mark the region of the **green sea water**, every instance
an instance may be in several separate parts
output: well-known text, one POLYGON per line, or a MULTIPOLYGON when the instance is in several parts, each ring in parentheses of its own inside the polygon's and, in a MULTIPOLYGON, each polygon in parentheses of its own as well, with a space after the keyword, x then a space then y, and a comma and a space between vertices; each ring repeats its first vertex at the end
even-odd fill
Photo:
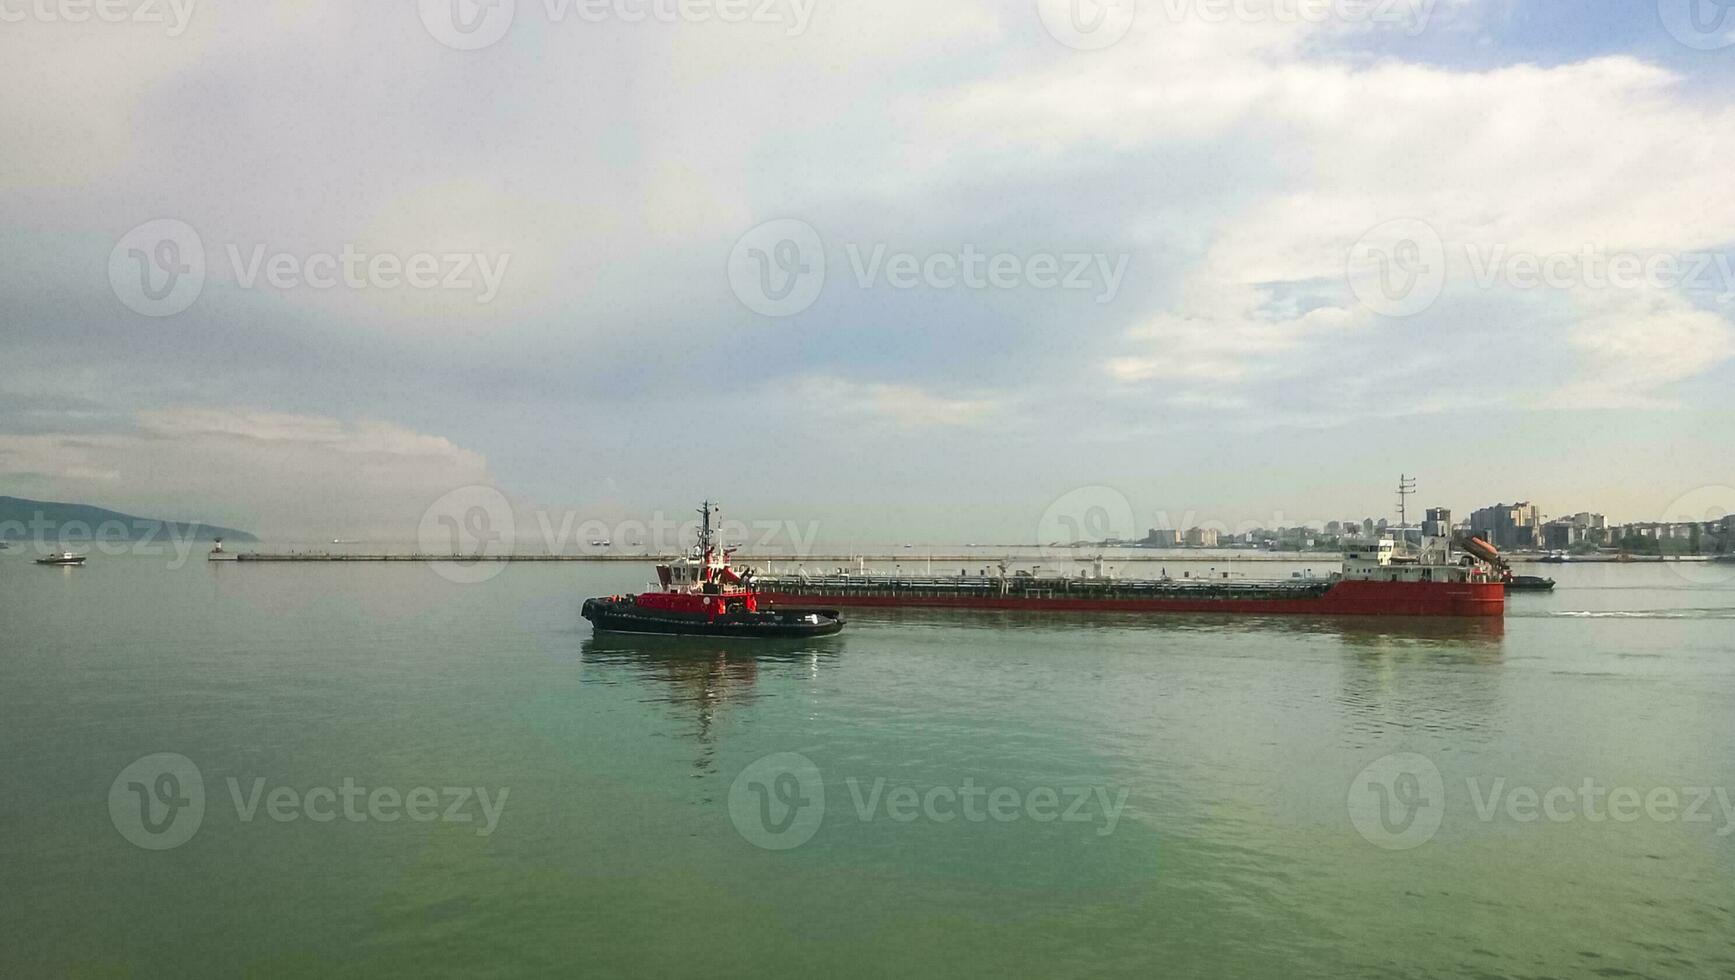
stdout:
POLYGON ((453 584, 423 565, 213 565, 106 556, 81 569, 40 569, 14 551, 0 566, 0 976, 557 975, 689 976, 1731 977, 1735 959, 1735 567, 1565 566, 1555 594, 1512 597, 1505 623, 854 613, 844 635, 799 645, 595 637, 577 614, 582 597, 639 587, 647 570, 632 565, 512 565, 482 583, 453 584))

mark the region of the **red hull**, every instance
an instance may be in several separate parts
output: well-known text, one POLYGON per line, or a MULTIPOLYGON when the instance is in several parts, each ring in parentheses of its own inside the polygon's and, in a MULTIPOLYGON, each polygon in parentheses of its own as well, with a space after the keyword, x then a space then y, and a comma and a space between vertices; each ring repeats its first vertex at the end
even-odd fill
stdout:
POLYGON ((874 607, 912 607, 1011 610, 1183 613, 1233 613, 1237 614, 1495 617, 1504 616, 1505 589, 1502 583, 1386 582, 1353 580, 1339 582, 1317 597, 1289 599, 1211 598, 1145 598, 1107 599, 897 594, 859 595, 815 589, 798 594, 767 591, 759 594, 763 601, 796 604, 823 601, 828 605, 874 607))

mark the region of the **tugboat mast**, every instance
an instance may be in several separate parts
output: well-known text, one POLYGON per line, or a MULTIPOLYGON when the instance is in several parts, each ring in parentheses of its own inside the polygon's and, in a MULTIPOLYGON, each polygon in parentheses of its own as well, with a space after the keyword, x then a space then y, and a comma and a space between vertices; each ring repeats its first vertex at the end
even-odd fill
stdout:
POLYGON ((699 533, 698 545, 701 557, 706 558, 710 556, 713 548, 711 518, 717 510, 710 501, 706 500, 699 511, 702 517, 701 527, 699 533))

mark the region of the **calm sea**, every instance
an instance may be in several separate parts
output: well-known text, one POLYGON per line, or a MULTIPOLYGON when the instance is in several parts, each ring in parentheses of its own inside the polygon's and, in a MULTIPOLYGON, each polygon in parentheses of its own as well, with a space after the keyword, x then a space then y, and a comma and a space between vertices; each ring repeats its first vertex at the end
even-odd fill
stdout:
POLYGON ((636 565, 510 565, 485 581, 457 584, 418 564, 219 565, 101 556, 85 569, 41 569, 13 550, 0 566, 0 976, 491 975, 1438 977, 1735 976, 1735 567, 1563 566, 1553 595, 1513 596, 1505 624, 860 613, 841 637, 794 645, 594 637, 577 612, 582 597, 640 587, 649 571, 636 565))

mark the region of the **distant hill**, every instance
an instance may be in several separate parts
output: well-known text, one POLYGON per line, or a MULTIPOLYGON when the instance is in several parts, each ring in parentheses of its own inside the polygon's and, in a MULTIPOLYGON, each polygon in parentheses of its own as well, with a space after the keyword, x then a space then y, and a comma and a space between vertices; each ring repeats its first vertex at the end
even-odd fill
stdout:
POLYGON ((236 542, 257 542, 258 538, 248 532, 199 523, 179 522, 139 517, 88 505, 39 501, 0 495, 0 540, 23 540, 41 537, 52 540, 61 538, 61 528, 69 524, 82 525, 80 538, 102 531, 107 540, 130 541, 146 539, 208 540, 219 537, 236 542))

